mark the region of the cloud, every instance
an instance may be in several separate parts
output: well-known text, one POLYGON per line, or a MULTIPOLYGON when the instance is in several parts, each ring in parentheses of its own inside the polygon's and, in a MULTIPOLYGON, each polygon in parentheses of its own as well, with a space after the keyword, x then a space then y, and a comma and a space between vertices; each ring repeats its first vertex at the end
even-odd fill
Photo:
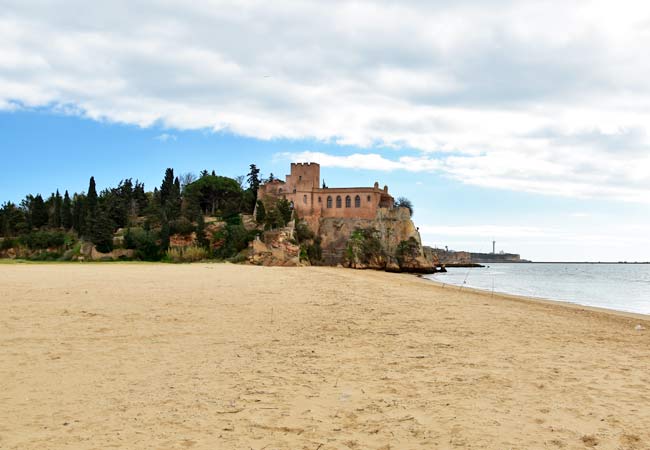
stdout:
POLYGON ((98 120, 182 130, 197 129, 221 130, 260 139, 312 139, 365 149, 341 159, 329 159, 331 165, 382 170, 437 171, 467 184, 560 195, 646 201, 650 192, 650 126, 647 110, 650 94, 648 57, 650 6, 642 2, 590 0, 569 3, 557 0, 423 2, 419 0, 346 2, 233 0, 176 1, 118 0, 102 4, 73 0, 63 3, 4 0, 0 20, 0 110, 39 107, 98 120), (388 149, 408 150, 409 156, 389 154, 388 149))
POLYGON ((173 134, 164 133, 155 137, 155 139, 160 141, 162 142, 175 141, 177 140, 177 136, 173 134))

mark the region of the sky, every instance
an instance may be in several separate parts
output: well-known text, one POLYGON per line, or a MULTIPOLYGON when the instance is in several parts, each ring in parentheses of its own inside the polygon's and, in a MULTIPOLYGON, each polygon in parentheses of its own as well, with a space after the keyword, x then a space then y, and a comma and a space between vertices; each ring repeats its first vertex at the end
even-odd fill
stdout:
POLYGON ((18 201, 27 194, 85 190, 92 174, 101 188, 115 185, 123 178, 141 179, 149 190, 159 185, 166 167, 173 167, 177 174, 208 169, 227 176, 244 175, 253 162, 266 174, 286 175, 290 162, 318 161, 328 186, 387 184, 392 194, 409 198, 415 205, 414 219, 425 244, 459 250, 490 251, 494 239, 498 251, 515 252, 531 260, 650 261, 650 58, 650 5, 646 2, 489 0, 319 1, 115 1, 108 2, 25 0, 2 0, 0 11, 0 195, 0 201, 18 201))

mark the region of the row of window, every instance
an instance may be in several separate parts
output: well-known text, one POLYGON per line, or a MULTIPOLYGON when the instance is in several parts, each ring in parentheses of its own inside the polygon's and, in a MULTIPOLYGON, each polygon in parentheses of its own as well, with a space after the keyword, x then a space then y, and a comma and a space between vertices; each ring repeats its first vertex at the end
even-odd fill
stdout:
MULTIPOLYGON (((354 207, 357 208, 361 207, 361 197, 357 194, 354 199, 354 207)), ((336 200, 336 208, 342 208, 342 197, 337 195, 336 200)), ((351 197, 346 195, 345 200, 345 208, 351 208, 351 197)), ((326 203, 327 208, 332 208, 333 199, 328 195, 326 203)), ((370 203, 371 197, 368 195, 367 199, 370 203)), ((320 196, 319 201, 320 203, 320 196)))
MULTIPOLYGON (((357 208, 361 207, 361 197, 357 194, 354 199, 354 207, 357 208)), ((345 208, 351 208, 351 201, 352 201, 350 196, 345 196, 345 208)), ((336 200, 336 208, 342 208, 342 197, 337 195, 336 200)), ((333 200, 332 196, 328 196, 326 202, 328 208, 332 208, 333 200)), ((303 194, 303 203, 308 205, 308 196, 303 194)), ((371 200, 371 195, 367 195, 367 201, 370 202, 371 200)), ((321 197, 318 197, 318 203, 321 203, 321 197)))

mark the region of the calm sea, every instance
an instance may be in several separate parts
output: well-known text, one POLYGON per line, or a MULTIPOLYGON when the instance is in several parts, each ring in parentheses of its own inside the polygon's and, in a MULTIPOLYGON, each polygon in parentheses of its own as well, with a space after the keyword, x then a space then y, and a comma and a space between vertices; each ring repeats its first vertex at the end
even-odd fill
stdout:
POLYGON ((521 264, 496 263, 487 265, 483 268, 448 268, 448 273, 438 273, 425 277, 439 282, 497 292, 564 301, 584 305, 645 314, 650 314, 650 264, 521 264))

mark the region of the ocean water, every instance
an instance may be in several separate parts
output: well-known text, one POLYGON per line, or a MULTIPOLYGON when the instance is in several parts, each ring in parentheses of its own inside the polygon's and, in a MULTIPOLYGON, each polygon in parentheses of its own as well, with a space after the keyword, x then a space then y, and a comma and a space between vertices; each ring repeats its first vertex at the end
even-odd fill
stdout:
POLYGON ((448 272, 429 275, 425 277, 439 282, 497 292, 563 301, 584 305, 637 313, 650 314, 650 264, 548 264, 540 263, 532 264, 522 263, 516 264, 497 263, 487 264, 485 268, 447 268, 448 272))

